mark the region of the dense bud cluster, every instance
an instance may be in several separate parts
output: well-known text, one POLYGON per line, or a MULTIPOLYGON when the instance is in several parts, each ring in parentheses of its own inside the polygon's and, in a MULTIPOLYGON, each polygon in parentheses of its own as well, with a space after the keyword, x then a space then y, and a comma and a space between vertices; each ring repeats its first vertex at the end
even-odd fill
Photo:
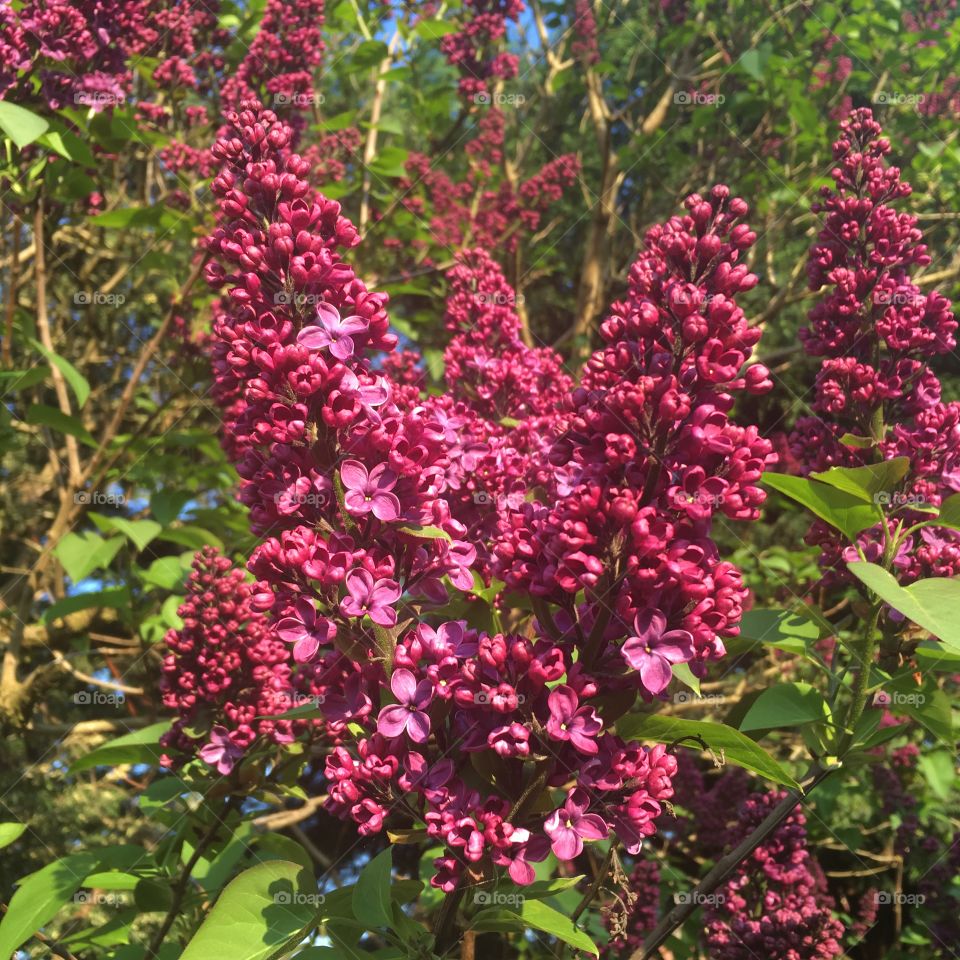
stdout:
MULTIPOLYGON (((511 288, 483 249, 464 254, 449 275, 448 395, 424 397, 410 357, 375 368, 373 359, 393 349, 384 296, 369 292, 339 255, 358 241, 353 225, 309 185, 307 163, 292 151, 292 128, 253 102, 235 114, 212 152, 224 166, 212 185, 220 204, 219 225, 209 241, 208 281, 222 292, 214 323, 216 394, 226 409, 226 446, 236 458, 254 530, 266 535, 250 559, 249 607, 291 671, 287 684, 320 704, 332 746, 325 765, 330 808, 368 834, 412 815, 444 848, 433 883, 450 891, 464 878, 489 879, 497 866, 524 884, 548 852, 569 861, 588 843, 614 835, 635 854, 671 795, 676 759, 663 748, 624 743, 609 727, 638 689, 650 696, 666 689, 675 663, 690 661, 696 670, 723 653, 722 635, 734 634, 745 593, 735 567, 720 562, 708 533, 714 508, 733 518, 752 519, 762 498, 755 484, 770 454, 769 444, 727 418, 734 389, 766 389, 766 371, 744 367, 757 338, 733 298, 756 281, 737 260, 755 237, 741 221, 747 206, 722 188, 687 202, 688 215, 652 230, 630 277, 630 294, 603 325, 606 346, 591 360, 576 391, 554 351, 524 345, 511 288), (537 617, 526 634, 504 632, 491 608, 493 629, 481 630, 441 614, 451 589, 471 593, 489 583, 492 565, 532 598, 537 617), (607 561, 623 573, 599 595, 597 568, 607 561), (542 540, 539 556, 529 557, 514 539, 525 532, 542 540), (548 492, 546 504, 524 502, 534 487, 548 492), (589 593, 578 609, 573 596, 585 585, 589 593)), ((225 768, 219 728, 203 752, 225 768)))
POLYGON ((39 80, 39 95, 49 108, 75 107, 101 110, 125 99, 132 76, 125 62, 125 52, 119 28, 124 19, 124 0, 82 0, 76 3, 65 0, 31 0, 15 6, 8 0, 0 3, 0 97, 24 103, 34 98, 34 81, 39 80))
POLYGON ((515 250, 522 237, 537 230, 546 211, 560 200, 565 190, 575 182, 580 170, 580 160, 573 154, 563 154, 546 163, 535 175, 515 186, 502 177, 505 124, 503 111, 492 105, 478 122, 476 134, 463 145, 470 164, 462 180, 455 180, 424 154, 412 153, 405 164, 406 176, 400 180, 404 206, 418 217, 428 218, 432 240, 444 248, 461 249, 466 242, 487 249, 515 250))
MULTIPOLYGON (((935 290, 924 292, 911 279, 911 271, 931 264, 915 216, 894 210, 894 201, 910 196, 910 186, 901 180, 899 169, 885 162, 892 148, 868 109, 859 109, 841 124, 841 137, 833 146, 835 189, 823 188, 823 201, 814 208, 827 216, 809 256, 808 273, 812 290, 827 288, 827 294, 810 311, 810 326, 799 333, 808 353, 824 358, 815 382, 814 415, 799 420, 791 437, 792 452, 810 472, 835 465, 854 466, 902 456, 910 459, 910 470, 897 489, 883 492, 882 506, 892 519, 917 522, 925 517, 912 507, 934 507, 960 489, 960 403, 942 403, 940 382, 928 365, 933 357, 953 351, 957 326, 950 301, 935 290)), ((894 562, 898 577, 906 583, 923 576, 950 576, 960 570, 960 541, 951 530, 924 528, 905 542, 894 562)), ((809 542, 819 544, 831 579, 840 576, 844 560, 857 559, 856 551, 845 551, 837 533, 818 521, 809 532, 809 542)), ((861 534, 859 545, 869 559, 878 559, 883 530, 879 527, 861 534)))
POLYGON ((525 9, 523 0, 465 0, 466 18, 460 30, 443 37, 441 47, 449 63, 457 68, 460 74, 459 88, 462 96, 482 102, 490 96, 490 83, 498 80, 511 79, 516 76, 519 62, 516 55, 496 50, 506 34, 508 21, 516 22, 525 9))
POLYGON ((734 297, 757 282, 739 259, 756 237, 742 221, 748 206, 718 186, 707 199, 694 194, 686 201, 687 215, 652 229, 631 272, 628 299, 615 305, 600 331, 606 344, 592 356, 562 415, 562 432, 549 453, 555 470, 547 498, 505 516, 495 548, 497 573, 508 585, 559 605, 589 640, 583 665, 617 674, 633 668, 633 681, 646 695, 658 695, 669 683, 671 664, 687 662, 702 675, 707 660, 724 655, 723 636, 735 636, 746 592, 736 567, 721 561, 710 535, 712 515, 717 512, 733 519, 755 519, 765 496, 756 482, 773 458, 771 445, 752 427, 740 427, 728 418, 735 390, 764 391, 772 385, 762 365, 745 367, 760 331, 750 328, 734 297))
POLYGON ((197 554, 187 584, 187 597, 178 611, 184 626, 168 633, 160 687, 164 705, 177 714, 170 732, 164 735, 163 744, 174 756, 197 753, 225 774, 259 736, 277 743, 292 742, 295 729, 292 721, 269 719, 293 707, 288 647, 273 637, 263 614, 253 607, 253 589, 241 570, 210 547, 197 554))
MULTIPOLYGON (((804 814, 795 810, 737 869, 732 878, 721 887, 705 908, 706 937, 711 960, 753 960, 756 956, 776 957, 785 960, 828 960, 844 953, 840 942, 844 931, 842 924, 831 915, 832 900, 826 890, 823 875, 807 850, 804 814)), ((754 831, 785 794, 773 793, 751 795, 740 808, 738 821, 728 833, 728 843, 732 846, 754 831)))

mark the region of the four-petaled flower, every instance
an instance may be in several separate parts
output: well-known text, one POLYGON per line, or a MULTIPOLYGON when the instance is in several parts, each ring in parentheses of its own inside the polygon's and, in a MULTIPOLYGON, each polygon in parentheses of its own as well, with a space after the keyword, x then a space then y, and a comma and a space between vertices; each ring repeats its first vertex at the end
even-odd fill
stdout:
POLYGON ((639 672, 641 682, 648 692, 655 695, 663 691, 669 684, 672 678, 672 664, 690 661, 695 655, 693 635, 685 630, 665 631, 667 620, 661 611, 650 608, 637 613, 634 624, 635 635, 628 638, 621 649, 622 656, 631 667, 639 672))
POLYGON ((433 699, 433 685, 429 679, 423 679, 418 683, 413 673, 406 669, 398 669, 393 673, 390 683, 391 689, 398 703, 382 708, 377 718, 377 730, 385 737, 398 737, 406 732, 412 741, 425 744, 429 737, 431 725, 429 716, 425 711, 433 699))
POLYGON ((340 609, 347 616, 361 617, 367 615, 378 625, 391 628, 397 624, 397 614, 392 605, 400 598, 402 591, 396 581, 384 578, 377 580, 365 569, 358 569, 350 572, 346 577, 345 583, 349 594, 341 601, 340 609))
POLYGON ((578 707, 579 703, 578 696, 570 686, 562 685, 552 690, 548 697, 550 716, 547 722, 547 731, 555 740, 569 740, 574 747, 583 753, 593 755, 597 753, 599 748, 594 738, 603 726, 593 707, 578 707))
POLYGON ((310 662, 315 656, 321 643, 330 643, 336 632, 336 626, 325 618, 317 616, 317 612, 312 602, 301 596, 295 603, 295 613, 280 619, 276 625, 277 635, 286 642, 294 644, 293 653, 294 660, 298 663, 310 662))
POLYGON ((544 822, 544 831, 551 839, 552 852, 561 860, 572 860, 583 851, 583 839, 594 840, 604 839, 608 832, 607 824, 600 815, 586 813, 590 801, 586 791, 580 788, 574 788, 569 793, 563 807, 553 812, 544 822))
POLYGON ((396 520, 400 514, 400 503, 398 497, 391 492, 396 484, 398 478, 385 464, 381 463, 368 473, 367 469, 360 461, 346 460, 341 466, 341 476, 345 489, 344 503, 351 515, 360 516, 373 512, 374 516, 383 521, 396 520))
POLYGON ((211 729, 209 742, 199 749, 198 755, 204 762, 216 769, 218 773, 225 776, 229 774, 238 761, 243 755, 244 751, 232 741, 226 728, 220 725, 216 725, 211 729))
POLYGON ((317 350, 328 347, 331 354, 339 360, 345 360, 354 355, 355 345, 353 337, 368 334, 369 322, 360 316, 341 317, 336 307, 326 302, 321 302, 317 307, 317 324, 304 327, 297 336, 297 342, 308 349, 317 350))

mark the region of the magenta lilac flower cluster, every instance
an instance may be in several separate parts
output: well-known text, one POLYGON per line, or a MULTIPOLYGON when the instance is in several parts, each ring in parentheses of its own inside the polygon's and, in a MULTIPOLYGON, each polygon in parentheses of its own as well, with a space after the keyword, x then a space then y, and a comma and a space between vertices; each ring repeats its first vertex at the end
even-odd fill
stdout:
MULTIPOLYGON (((808 354, 824 357, 814 385, 813 415, 799 419, 791 438, 792 451, 809 472, 836 465, 853 466, 901 456, 909 458, 910 468, 903 482, 877 500, 892 521, 918 522, 930 517, 913 508, 933 508, 960 489, 960 403, 942 403, 940 383, 929 365, 931 358, 954 350, 957 325, 949 300, 934 290, 923 292, 911 279, 912 270, 930 265, 931 259, 914 216, 896 210, 893 203, 911 194, 898 169, 886 162, 892 147, 868 109, 859 109, 841 124, 841 137, 833 146, 835 189, 823 188, 823 201, 814 208, 827 214, 807 266, 811 289, 827 288, 827 294, 811 309, 809 327, 800 332, 808 354)), ((960 570, 960 538, 947 529, 927 527, 905 540, 893 564, 903 583, 925 576, 951 576, 960 570)), ((822 548, 822 562, 832 580, 843 576, 843 561, 860 558, 856 550, 844 546, 837 533, 818 520, 807 539, 822 548)), ((882 552, 882 532, 880 527, 862 533, 859 546, 868 559, 876 561, 882 552)))
POLYGON ((199 753, 202 759, 225 775, 258 737, 277 743, 289 743, 303 722, 272 718, 294 707, 288 647, 273 635, 263 614, 254 608, 252 585, 232 562, 209 546, 196 555, 187 583, 187 597, 178 611, 184 626, 168 632, 160 686, 164 706, 176 712, 176 720, 161 742, 176 760, 199 753))
POLYGON ((497 49, 506 34, 508 21, 516 22, 525 9, 523 0, 464 0, 465 18, 460 30, 442 37, 441 47, 449 63, 457 68, 460 74, 459 88, 462 97, 473 100, 479 104, 490 103, 491 85, 498 80, 511 79, 517 75, 519 61, 517 56, 497 49))
POLYGON ((577 857, 586 843, 615 835, 634 853, 654 830, 654 821, 672 792, 671 781, 677 762, 661 745, 650 749, 626 743, 609 731, 592 703, 599 693, 598 681, 576 669, 574 643, 471 631, 463 621, 450 621, 435 627, 422 623, 399 638, 387 697, 380 693, 381 709, 364 717, 365 733, 354 748, 342 743, 327 756, 327 772, 332 809, 355 819, 362 835, 381 830, 390 813, 402 807, 426 825, 427 833, 445 846, 432 883, 451 891, 466 874, 477 880, 491 876, 494 866, 504 867, 514 881, 525 885, 535 879, 532 863, 543 860, 551 850, 563 861, 577 857), (476 780, 476 770, 485 770, 485 779, 476 780))
POLYGON ((65 0, 32 0, 14 5, 8 0, 0 2, 0 97, 24 103, 35 98, 33 79, 39 80, 39 96, 51 110, 65 107, 101 110, 123 101, 129 89, 131 74, 127 67, 119 26, 124 21, 124 0, 82 0, 76 3, 65 0))
MULTIPOLYGON (((447 891, 503 870, 522 884, 549 852, 570 861, 589 843, 615 836, 635 855, 670 797, 677 760, 661 745, 648 748, 618 738, 613 724, 637 693, 659 695, 683 662, 702 673, 707 659, 723 654, 722 636, 735 633, 745 592, 735 567, 720 562, 709 532, 713 512, 751 520, 763 498, 755 484, 770 456, 770 444, 728 418, 733 390, 766 390, 767 373, 747 362, 756 339, 734 297, 756 281, 738 261, 755 237, 742 221, 747 206, 723 188, 687 200, 687 215, 652 230, 631 275, 629 295, 602 327, 606 344, 588 363, 581 386, 574 390, 555 352, 523 345, 512 290, 484 250, 465 253, 450 273, 448 395, 423 396, 409 362, 374 364, 393 348, 384 296, 369 292, 340 256, 358 237, 338 207, 309 186, 307 163, 292 151, 293 129, 269 110, 248 102, 213 148, 224 167, 212 185, 221 207, 206 277, 222 293, 214 322, 216 394, 226 410, 227 448, 236 459, 253 527, 263 538, 250 559, 249 606, 291 670, 287 685, 320 704, 331 745, 325 767, 330 810, 374 834, 389 822, 420 826, 443 847, 432 883, 447 891), (503 631, 495 605, 487 608, 488 630, 444 614, 452 590, 474 597, 496 574, 531 596, 535 617, 522 632, 503 631), (539 488, 548 500, 525 502, 539 488)), ((222 770, 235 763, 218 728, 200 755, 222 770)))
POLYGON ((238 110, 245 99, 268 95, 276 112, 287 115, 309 110, 319 101, 315 89, 313 72, 322 61, 325 49, 322 33, 324 18, 324 0, 267 0, 260 27, 242 62, 223 84, 221 95, 224 106, 238 110))
POLYGON ((740 427, 729 418, 734 391, 764 392, 772 385, 763 365, 746 366, 760 331, 750 328, 735 296, 756 284, 756 277, 739 260, 756 236, 743 221, 748 205, 717 186, 707 198, 694 194, 686 201, 687 215, 652 229, 631 272, 628 299, 615 305, 600 331, 606 344, 587 362, 581 383, 566 405, 563 430, 549 453, 555 469, 547 500, 527 503, 504 517, 495 547, 495 570, 511 589, 524 590, 560 608, 564 621, 585 643, 582 665, 617 677, 631 670, 629 681, 648 696, 660 694, 669 682, 674 664, 686 662, 701 676, 708 660, 724 655, 723 637, 736 635, 746 591, 737 568, 721 560, 710 534, 714 512, 733 519, 754 520, 765 497, 757 482, 773 458, 771 445, 752 427, 740 427))
MULTIPOLYGON (((822 872, 807 850, 804 814, 796 810, 737 868, 732 878, 718 890, 704 910, 706 940, 712 960, 753 960, 758 956, 782 958, 786 960, 829 960, 842 954, 843 925, 831 914, 832 900, 827 892, 822 872)), ((752 795, 741 806, 737 822, 728 833, 728 844, 734 845, 753 831, 785 794, 773 792, 752 795)))
MULTIPOLYGON (((505 125, 503 111, 492 105, 478 122, 476 135, 464 143, 464 152, 471 162, 463 179, 455 180, 439 168, 429 156, 412 153, 405 164, 406 176, 400 180, 404 206, 419 217, 429 218, 431 238, 438 246, 459 250, 468 244, 491 250, 503 248, 513 252, 523 237, 538 229, 544 214, 576 180, 580 170, 580 160, 573 154, 563 154, 549 161, 534 175, 515 186, 502 178, 505 125)), ((412 246, 417 251, 429 245, 417 238, 412 246)))

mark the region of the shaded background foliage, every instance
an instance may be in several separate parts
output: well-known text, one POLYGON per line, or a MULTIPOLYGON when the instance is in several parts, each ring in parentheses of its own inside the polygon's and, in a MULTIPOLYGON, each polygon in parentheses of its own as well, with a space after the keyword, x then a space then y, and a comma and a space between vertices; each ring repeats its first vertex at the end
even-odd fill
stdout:
MULTIPOLYGON (((222 119, 224 80, 237 74, 274 4, 192 4, 196 37, 183 58, 196 71, 193 83, 171 82, 163 70, 181 35, 163 20, 164 3, 145 3, 142 20, 105 25, 116 30, 88 63, 68 60, 57 69, 77 78, 93 68, 127 76, 113 100, 97 86, 54 101, 26 62, 7 77, 3 104, 18 103, 46 121, 45 131, 20 143, 23 119, 2 112, 2 353, 0 427, 0 634, 5 656, 0 688, 0 820, 28 822, 29 830, 5 849, 0 901, 9 903, 16 879, 78 848, 132 844, 152 851, 157 879, 136 888, 143 916, 72 945, 76 957, 141 957, 124 945, 159 929, 184 839, 203 836, 217 813, 181 797, 143 751, 75 773, 67 765, 113 735, 149 728, 161 715, 157 685, 164 632, 174 626, 192 551, 210 543, 241 559, 251 551, 245 512, 232 497, 237 477, 220 447, 207 352, 211 296, 199 282, 198 240, 213 223, 210 146, 222 119)), ((308 87, 256 91, 296 119, 320 189, 340 202, 366 238, 352 263, 371 288, 390 293, 394 329, 420 356, 433 389, 442 382, 444 269, 483 232, 516 291, 529 343, 556 345, 576 370, 650 225, 673 216, 683 195, 723 181, 749 200, 759 239, 750 256, 762 282, 743 299, 751 321, 762 326, 761 358, 775 371, 776 391, 741 403, 740 417, 774 436, 807 412, 814 368, 795 338, 811 302, 803 264, 817 224, 809 205, 829 179, 835 123, 855 106, 873 105, 891 139, 934 259, 917 282, 955 295, 960 274, 956 68, 960 36, 952 3, 632 2, 594 5, 597 47, 584 38, 581 4, 537 3, 509 24, 504 46, 519 57, 515 77, 492 77, 484 97, 464 96, 442 46, 468 9, 344 2, 308 10, 327 47, 308 87), (516 225, 520 185, 566 156, 575 171, 533 224, 516 225), (453 212, 450 185, 464 185, 453 212)), ((853 957, 955 956, 955 942, 937 926, 956 902, 942 900, 957 870, 931 888, 931 868, 946 862, 928 840, 951 837, 956 827, 952 755, 928 741, 931 724, 949 742, 950 701, 945 714, 890 741, 897 749, 923 748, 919 775, 907 762, 856 771, 857 788, 823 787, 806 825, 848 934, 853 957), (888 891, 927 890, 931 903, 881 903, 874 921, 863 920, 872 879, 888 891)), ((816 577, 815 553, 800 543, 807 522, 774 497, 748 536, 719 521, 723 552, 742 567, 759 606, 785 602, 816 577)), ((777 651, 750 650, 731 656, 697 715, 723 717, 742 692, 760 692, 774 677, 804 678, 806 668, 777 651)), ((660 842, 663 904, 715 854, 703 822, 690 818, 660 842)), ((358 858, 347 827, 316 812, 276 833, 302 843, 320 865, 343 861, 347 879, 376 844, 368 841, 358 858)), ((223 882, 249 860, 250 819, 286 802, 263 796, 228 815, 242 841, 219 851, 223 882)), ((117 919, 111 905, 85 904, 48 928, 57 939, 117 919)), ((217 884, 189 890, 173 930, 185 941, 217 884)), ((482 940, 483 956, 537 955, 522 937, 509 944, 482 940)), ((949 400, 957 396, 957 356, 933 364, 949 400)), ((400 846, 396 866, 416 873, 418 849, 400 846)), ((687 930, 673 955, 696 956, 699 938, 687 930)), ((315 769, 289 788, 313 795, 321 785, 315 769)), ((17 5, 0 7, 7 37, 17 5)), ((785 735, 777 742, 788 759, 796 745, 785 735)), ((732 803, 719 814, 725 828, 737 813, 732 803)), ((573 911, 581 895, 571 889, 563 906, 573 911)))

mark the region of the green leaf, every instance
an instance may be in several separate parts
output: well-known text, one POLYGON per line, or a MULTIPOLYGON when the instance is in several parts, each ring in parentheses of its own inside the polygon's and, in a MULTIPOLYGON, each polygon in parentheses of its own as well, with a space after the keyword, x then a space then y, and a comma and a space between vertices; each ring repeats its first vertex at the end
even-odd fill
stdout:
POLYGON ((222 540, 210 531, 204 528, 190 524, 183 524, 168 528, 158 535, 159 539, 184 546, 195 551, 209 545, 215 546, 222 551, 224 546, 222 540))
POLYGON ((955 759, 951 751, 945 750, 937 750, 921 755, 918 760, 918 766, 920 771, 933 791, 942 801, 946 802, 950 800, 953 792, 953 787, 956 777, 955 759))
POLYGON ((369 165, 369 169, 382 177, 390 178, 403 177, 407 171, 405 165, 408 158, 408 153, 405 149, 394 146, 383 147, 378 155, 369 165))
POLYGON ((174 589, 182 583, 185 573, 180 561, 177 557, 160 557, 153 561, 148 569, 141 573, 141 578, 145 585, 168 590, 174 589))
POLYGON ((169 525, 178 518, 184 506, 191 500, 193 495, 188 492, 180 490, 164 489, 153 493, 150 498, 150 510, 155 519, 164 526, 169 525))
POLYGON ((336 115, 320 122, 314 126, 314 129, 323 132, 336 131, 348 128, 355 123, 356 111, 350 110, 336 115))
POLYGON ((521 910, 522 919, 530 926, 547 933, 576 948, 594 956, 599 956, 599 951, 593 941, 566 916, 541 901, 535 900, 524 900, 521 910))
POLYGON ((829 718, 830 712, 825 700, 819 692, 809 684, 800 682, 778 684, 762 692, 756 699, 739 725, 741 731, 776 729, 796 726, 819 721, 829 718))
POLYGON ((869 437, 861 436, 850 433, 846 433, 840 437, 840 442, 845 445, 859 449, 868 449, 874 446, 874 440, 869 437))
POLYGON ((91 389, 89 383, 77 369, 68 361, 58 354, 48 349, 38 341, 31 339, 30 343, 54 366, 60 371, 66 381, 70 386, 77 400, 78 407, 82 409, 88 399, 91 389))
POLYGON ((783 474, 765 473, 762 479, 763 483, 807 507, 813 513, 845 534, 852 542, 858 533, 880 522, 884 516, 877 505, 864 503, 862 498, 822 482, 783 474))
POLYGON ((890 503, 893 494, 909 470, 910 460, 906 457, 898 457, 878 463, 853 468, 841 467, 832 467, 826 471, 812 473, 811 477, 855 496, 869 504, 877 504, 890 503))
POLYGON ((60 600, 53 604, 44 611, 41 618, 43 623, 48 624, 59 618, 64 617, 80 610, 95 608, 123 609, 129 607, 131 599, 130 589, 124 586, 88 593, 77 594, 60 600))
POLYGON ((316 922, 316 908, 311 904, 319 899, 313 881, 299 864, 277 860, 263 863, 244 871, 229 883, 181 955, 180 960, 267 960, 282 956, 299 942, 316 922))
POLYGON ((889 686, 894 695, 890 699, 887 709, 896 714, 910 717, 930 732, 941 742, 952 745, 954 740, 951 698, 944 692, 932 686, 918 691, 912 678, 905 678, 889 686))
POLYGON ((527 885, 517 887, 517 892, 527 899, 544 899, 566 891, 575 887, 584 879, 584 874, 573 877, 560 877, 547 880, 539 880, 527 885))
POLYGON ((392 848, 388 847, 366 865, 359 875, 352 897, 353 912, 357 920, 371 928, 388 927, 392 924, 393 916, 391 897, 392 848))
POLYGON ((36 425, 45 426, 63 433, 73 436, 86 445, 95 448, 97 444, 93 437, 77 418, 65 414, 58 409, 42 404, 33 404, 28 408, 25 419, 27 423, 36 425))
POLYGON ((73 582, 78 583, 86 578, 95 570, 108 566, 124 542, 121 538, 104 539, 92 532, 85 532, 81 535, 71 532, 64 535, 57 544, 53 552, 73 582))
POLYGON ((741 620, 739 638, 760 643, 795 654, 804 654, 812 643, 819 639, 821 635, 820 627, 806 616, 795 612, 769 609, 753 609, 744 613, 741 620))
POLYGON ((438 527, 434 526, 423 526, 416 524, 408 524, 398 528, 400 532, 422 539, 451 541, 451 537, 445 531, 438 527))
POLYGON ((34 113, 9 101, 0 101, 0 130, 15 143, 18 148, 22 150, 26 146, 35 141, 49 129, 48 121, 34 113))
POLYGON ((27 824, 12 822, 4 822, 0 824, 0 849, 13 843, 24 833, 27 828, 27 824))
POLYGON ((522 899, 519 912, 515 909, 496 906, 484 909, 477 913, 471 923, 471 928, 479 932, 494 931, 523 930, 529 928, 539 930, 593 956, 599 956, 598 949, 591 939, 566 916, 540 900, 532 899, 522 899))
POLYGON ((31 369, 24 371, 18 370, 0 371, 0 389, 4 395, 26 389, 43 381, 49 376, 49 371, 45 366, 39 365, 31 369))
POLYGON ((81 852, 64 857, 46 866, 22 880, 10 901, 7 912, 0 923, 0 959, 8 960, 21 945, 54 917, 79 889, 84 879, 98 864, 97 856, 89 852, 81 852))
POLYGON ((355 53, 351 65, 357 69, 364 69, 378 65, 389 56, 389 50, 387 44, 378 40, 368 40, 360 44, 355 53))
POLYGON ((414 32, 423 39, 432 40, 439 39, 449 34, 457 31, 457 26, 452 22, 441 20, 421 20, 415 27, 414 32))
POLYGON ((653 714, 648 716, 635 714, 619 719, 616 725, 617 734, 627 740, 650 740, 661 743, 670 744, 684 737, 700 737, 717 755, 722 751, 727 761, 756 773, 775 783, 795 789, 800 789, 798 784, 783 767, 764 750, 739 731, 724 724, 690 720, 653 714))
POLYGON ((87 168, 96 168, 96 161, 88 145, 74 134, 64 128, 60 130, 50 130, 39 138, 37 142, 41 145, 47 147, 66 159, 87 168))
POLYGON ((760 50, 756 49, 751 49, 744 52, 739 61, 739 65, 752 77, 758 81, 763 79, 764 72, 763 68, 765 59, 762 55, 760 50))
POLYGON ((116 870, 106 870, 91 874, 84 879, 82 886, 91 889, 116 890, 133 890, 142 879, 134 874, 116 870))
POLYGON ((700 679, 693 674, 689 664, 685 662, 673 664, 672 669, 673 677, 682 683, 699 696, 700 694, 700 679))
POLYGON ((140 553, 148 544, 160 534, 163 528, 160 523, 150 519, 131 520, 121 517, 108 516, 96 514, 90 517, 102 528, 113 529, 125 535, 137 548, 140 553))
POLYGON ((950 496, 941 503, 936 521, 932 521, 933 525, 937 525, 948 526, 955 529, 960 529, 960 493, 950 496))
POLYGON ((932 578, 918 581, 902 588, 892 574, 878 565, 861 561, 855 561, 847 564, 849 570, 874 593, 893 608, 940 640, 949 651, 960 654, 960 616, 956 615, 960 607, 960 579, 948 578, 932 578))
POLYGON ((170 728, 170 720, 165 720, 107 742, 74 761, 70 768, 72 775, 97 766, 113 766, 121 764, 137 764, 142 763, 154 765, 158 763, 162 750, 159 744, 160 737, 170 728))

